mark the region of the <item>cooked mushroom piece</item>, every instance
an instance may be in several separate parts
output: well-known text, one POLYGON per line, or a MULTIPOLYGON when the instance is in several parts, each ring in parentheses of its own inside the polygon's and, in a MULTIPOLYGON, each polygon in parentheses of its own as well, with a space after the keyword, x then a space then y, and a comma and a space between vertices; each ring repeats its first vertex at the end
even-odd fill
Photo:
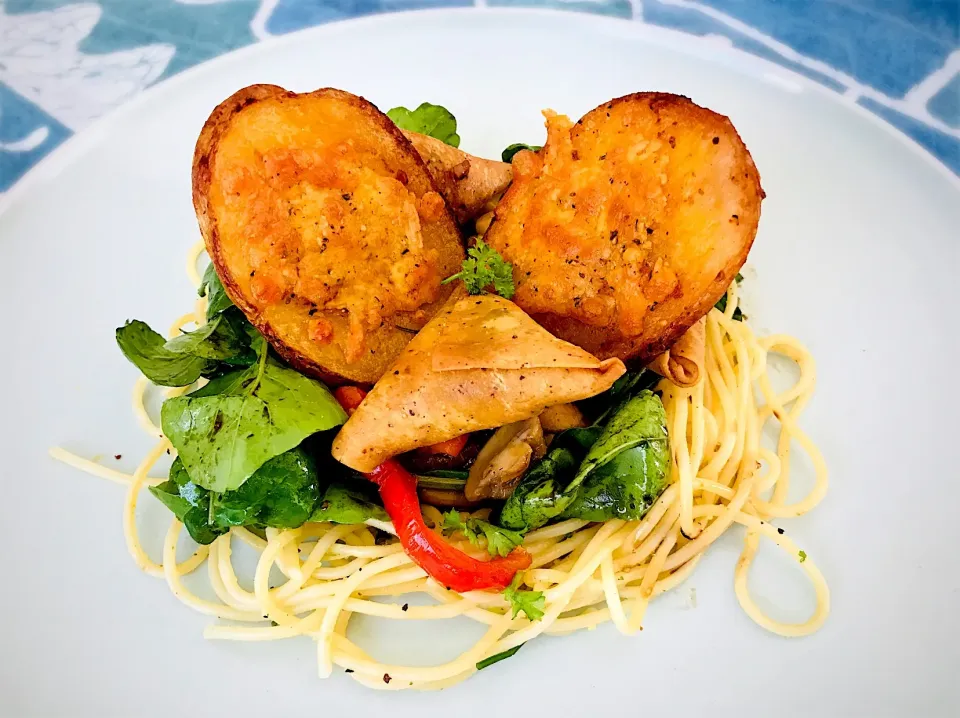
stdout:
POLYGON ((557 433, 566 429, 587 427, 587 423, 581 411, 572 402, 548 407, 540 414, 539 419, 544 432, 557 433))
POLYGON ((466 498, 472 501, 487 499, 505 499, 510 496, 533 459, 541 458, 546 450, 542 427, 538 418, 534 417, 526 420, 506 425, 497 430, 480 451, 474 464, 471 468, 465 488, 466 498))

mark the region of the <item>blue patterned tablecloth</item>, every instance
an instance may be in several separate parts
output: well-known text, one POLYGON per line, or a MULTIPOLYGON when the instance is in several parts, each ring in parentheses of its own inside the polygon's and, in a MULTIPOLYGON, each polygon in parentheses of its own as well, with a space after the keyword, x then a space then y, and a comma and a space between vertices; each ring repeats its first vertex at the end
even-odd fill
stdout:
POLYGON ((340 19, 410 9, 471 6, 546 7, 607 15, 696 34, 726 37, 735 46, 805 74, 877 114, 914 139, 960 176, 960 0, 79 0, 0 0, 0 193, 12 186, 27 170, 74 133, 157 82, 218 55, 265 38, 340 19))

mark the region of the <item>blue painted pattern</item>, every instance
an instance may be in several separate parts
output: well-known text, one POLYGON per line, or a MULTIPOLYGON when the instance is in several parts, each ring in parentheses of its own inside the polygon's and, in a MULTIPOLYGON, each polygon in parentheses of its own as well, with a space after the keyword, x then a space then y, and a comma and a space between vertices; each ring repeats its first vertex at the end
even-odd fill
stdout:
MULTIPOLYGON (((0 193, 70 135, 159 80, 218 55, 262 39, 345 18, 415 9, 470 6, 478 0, 0 0, 0 193)), ((540 7, 601 14, 697 34, 726 37, 734 46, 787 67, 851 98, 914 139, 960 176, 960 0, 485 0, 490 7, 540 7)))

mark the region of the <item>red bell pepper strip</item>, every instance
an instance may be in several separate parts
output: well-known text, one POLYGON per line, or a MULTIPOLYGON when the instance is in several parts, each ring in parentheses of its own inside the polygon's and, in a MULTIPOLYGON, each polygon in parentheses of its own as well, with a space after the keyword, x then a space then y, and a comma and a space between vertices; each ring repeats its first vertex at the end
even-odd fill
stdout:
MULTIPOLYGON (((417 491, 417 478, 407 471, 394 459, 388 459, 366 476, 377 485, 386 510, 393 523, 399 539, 406 553, 432 577, 447 588, 460 592, 493 588, 502 589, 509 585, 517 571, 528 568, 531 563, 531 555, 521 547, 515 548, 507 557, 495 557, 488 561, 479 561, 449 544, 428 528, 423 518, 417 491)), ((333 393, 348 414, 353 412, 367 393, 356 387, 340 387, 333 393)))
POLYGON ((494 588, 503 589, 509 585, 517 571, 528 568, 532 559, 528 552, 518 547, 505 557, 495 557, 489 561, 479 561, 450 545, 425 525, 419 502, 416 477, 408 472, 395 459, 388 459, 366 476, 378 485, 385 508, 393 523, 405 552, 432 577, 443 585, 458 592, 494 588))

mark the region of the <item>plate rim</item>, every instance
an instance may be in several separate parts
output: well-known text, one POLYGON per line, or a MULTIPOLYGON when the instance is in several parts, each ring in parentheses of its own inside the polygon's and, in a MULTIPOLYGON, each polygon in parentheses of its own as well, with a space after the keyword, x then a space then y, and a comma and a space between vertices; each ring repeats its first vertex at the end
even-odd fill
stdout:
POLYGON ((729 44, 719 44, 706 35, 698 35, 680 30, 627 19, 565 9, 474 6, 470 7, 417 9, 374 14, 328 22, 257 41, 188 68, 149 87, 134 98, 111 110, 74 134, 31 168, 6 192, 0 195, 0 219, 14 207, 28 200, 31 194, 48 180, 52 180, 70 164, 76 156, 96 145, 112 126, 122 123, 129 114, 205 74, 217 72, 222 67, 260 53, 269 53, 288 44, 295 44, 312 35, 320 36, 348 31, 358 26, 389 24, 400 18, 409 19, 456 16, 474 14, 560 18, 575 19, 580 31, 598 29, 665 46, 708 60, 713 56, 726 56, 742 64, 753 65, 781 82, 793 82, 808 90, 820 93, 829 100, 887 132, 941 175, 947 184, 960 194, 960 177, 922 145, 883 118, 847 98, 845 94, 782 65, 729 44))

